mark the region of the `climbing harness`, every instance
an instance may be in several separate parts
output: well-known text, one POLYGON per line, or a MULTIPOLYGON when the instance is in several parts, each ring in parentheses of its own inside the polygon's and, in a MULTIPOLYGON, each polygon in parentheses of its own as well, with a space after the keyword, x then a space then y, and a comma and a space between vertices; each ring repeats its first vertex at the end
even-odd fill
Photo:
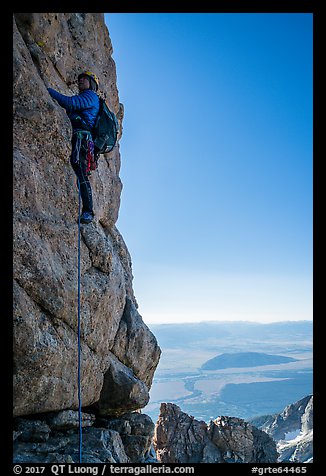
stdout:
POLYGON ((72 159, 74 164, 79 164, 80 160, 80 152, 82 144, 83 136, 86 139, 85 144, 87 149, 86 156, 87 163, 86 170, 87 175, 91 175, 91 171, 96 170, 98 163, 97 164, 98 155, 94 151, 94 144, 91 133, 88 131, 82 131, 78 130, 73 133, 76 137, 76 141, 75 146, 73 150, 73 155, 72 159))
POLYGON ((81 386, 81 324, 80 301, 80 285, 81 277, 80 254, 81 256, 80 249, 81 238, 80 227, 81 197, 80 186, 79 180, 77 177, 78 191, 78 282, 77 287, 78 301, 77 312, 78 316, 77 320, 78 334, 78 370, 77 374, 78 388, 78 407, 79 429, 79 463, 82 463, 82 409, 81 386))

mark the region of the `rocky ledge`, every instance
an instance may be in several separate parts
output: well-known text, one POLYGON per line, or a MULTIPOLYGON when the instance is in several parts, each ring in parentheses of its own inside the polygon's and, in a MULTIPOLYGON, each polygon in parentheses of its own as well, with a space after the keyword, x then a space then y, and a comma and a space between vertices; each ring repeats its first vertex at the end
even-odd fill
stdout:
MULTIPOLYGON (((101 418, 89 413, 82 413, 82 462, 87 463, 148 463, 157 462, 152 443, 154 432, 154 424, 149 416, 136 412, 131 412, 123 415, 118 418, 101 418)), ((79 417, 76 411, 68 410, 45 414, 41 414, 32 418, 20 417, 16 418, 14 424, 14 463, 79 463, 79 417)))

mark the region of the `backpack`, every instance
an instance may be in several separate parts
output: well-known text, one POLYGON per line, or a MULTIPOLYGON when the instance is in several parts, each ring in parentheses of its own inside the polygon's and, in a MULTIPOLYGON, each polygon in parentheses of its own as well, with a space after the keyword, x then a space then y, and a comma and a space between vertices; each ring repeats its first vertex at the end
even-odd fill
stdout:
POLYGON ((92 135, 94 143, 94 151, 96 155, 107 153, 113 150, 114 146, 116 145, 119 128, 119 125, 116 117, 114 113, 110 111, 105 102, 101 97, 99 97, 100 105, 99 111, 92 131, 92 135))

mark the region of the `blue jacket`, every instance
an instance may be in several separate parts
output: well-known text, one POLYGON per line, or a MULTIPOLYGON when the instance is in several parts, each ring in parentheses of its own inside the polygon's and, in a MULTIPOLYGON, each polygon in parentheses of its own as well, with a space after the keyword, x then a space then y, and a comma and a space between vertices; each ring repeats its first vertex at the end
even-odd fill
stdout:
POLYGON ((83 91, 79 94, 74 96, 66 96, 49 87, 48 89, 49 94, 65 109, 72 124, 73 130, 83 129, 90 130, 94 126, 97 115, 99 111, 99 99, 96 93, 90 89, 83 91))

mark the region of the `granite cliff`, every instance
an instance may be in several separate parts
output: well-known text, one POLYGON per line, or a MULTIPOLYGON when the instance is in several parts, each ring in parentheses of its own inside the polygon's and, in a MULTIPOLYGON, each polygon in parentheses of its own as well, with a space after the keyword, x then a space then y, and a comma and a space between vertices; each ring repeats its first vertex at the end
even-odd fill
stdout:
MULTIPOLYGON (((14 321, 14 409, 17 450, 16 455, 29 454, 26 446, 56 438, 64 430, 53 422, 57 418, 66 420, 64 427, 73 433, 78 405, 77 380, 77 238, 78 196, 75 177, 69 162, 71 126, 65 111, 48 95, 47 87, 51 86, 66 95, 78 94, 76 78, 82 70, 93 70, 100 79, 100 92, 117 116, 122 134, 123 107, 119 100, 112 46, 102 13, 15 13, 13 20, 13 145, 14 201, 13 205, 14 259, 14 321)), ((145 446, 135 458, 139 461, 150 448, 147 444, 153 429, 144 415, 133 413, 147 405, 152 380, 161 352, 155 337, 143 321, 133 292, 131 259, 125 243, 115 224, 118 217, 122 185, 119 177, 120 154, 118 146, 111 153, 101 157, 98 168, 90 178, 93 190, 95 222, 81 227, 81 342, 82 347, 81 380, 84 417, 88 438, 109 441, 114 432, 119 445, 123 445, 122 439, 133 436, 135 430, 145 446), (147 428, 145 436, 139 429, 139 425, 147 428), (111 423, 121 416, 120 424, 111 423)), ((116 456, 120 451, 112 449, 108 460, 130 460, 131 456, 116 456)), ((54 453, 62 454, 56 460, 63 459, 62 443, 52 444, 54 453)), ((50 453, 40 448, 39 461, 50 453)))

